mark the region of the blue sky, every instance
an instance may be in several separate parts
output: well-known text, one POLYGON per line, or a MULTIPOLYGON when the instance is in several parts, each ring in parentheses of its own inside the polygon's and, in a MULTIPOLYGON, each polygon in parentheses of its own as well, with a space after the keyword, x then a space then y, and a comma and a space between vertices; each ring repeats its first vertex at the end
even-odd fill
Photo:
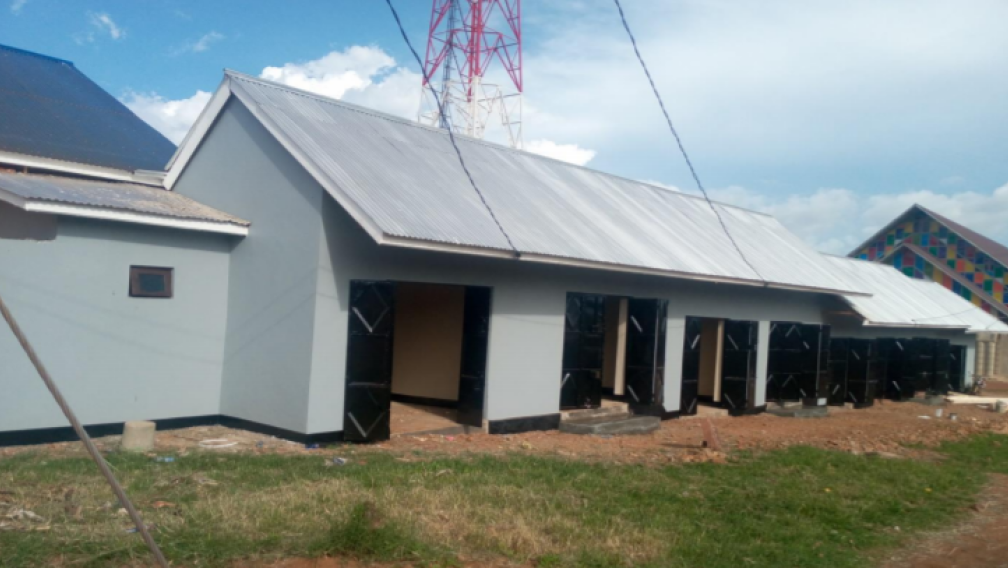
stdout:
MULTIPOLYGON (((906 0, 829 2, 818 0, 623 0, 641 46, 705 183, 719 199, 770 212, 823 251, 844 252, 916 200, 1005 242, 1008 236, 1008 85, 1008 3, 1001 0, 906 0)), ((153 124, 178 140, 227 67, 258 76, 270 67, 280 80, 406 116, 414 115, 419 99, 419 70, 404 47, 383 0, 185 1, 1 0, 0 43, 66 58, 153 124)), ((694 188, 635 60, 611 0, 524 0, 526 141, 561 145, 560 156, 627 177, 654 181, 688 191, 694 188)), ((411 38, 423 49, 430 0, 396 0, 411 38)))

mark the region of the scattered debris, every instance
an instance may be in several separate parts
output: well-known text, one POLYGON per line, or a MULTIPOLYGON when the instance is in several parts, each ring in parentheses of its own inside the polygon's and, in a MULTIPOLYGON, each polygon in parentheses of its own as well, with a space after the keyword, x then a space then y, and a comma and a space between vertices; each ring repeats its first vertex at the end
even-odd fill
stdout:
POLYGON ((317 443, 309 443, 304 445, 304 448, 308 450, 315 450, 320 448, 320 445, 317 443))
POLYGON ((326 459, 324 463, 325 467, 338 466, 342 466, 347 464, 348 460, 344 458, 340 457, 331 457, 333 458, 326 459))
POLYGON ((154 461, 160 463, 171 463, 175 462, 175 457, 169 456, 158 456, 154 458, 154 461))
POLYGON ((198 445, 202 448, 207 449, 219 449, 230 448, 238 445, 239 442, 221 438, 223 439, 209 439, 200 441, 198 445))
POLYGON ((154 509, 175 508, 176 506, 174 503, 166 501, 155 501, 151 504, 154 509))

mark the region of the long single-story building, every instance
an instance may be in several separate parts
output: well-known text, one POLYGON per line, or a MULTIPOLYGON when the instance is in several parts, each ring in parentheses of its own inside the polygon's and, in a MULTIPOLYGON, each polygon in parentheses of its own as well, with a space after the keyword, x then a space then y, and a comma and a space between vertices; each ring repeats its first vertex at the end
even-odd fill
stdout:
MULTIPOLYGON (((696 412, 698 403, 715 403, 738 415, 764 410, 771 377, 792 347, 816 352, 801 398, 824 396, 831 324, 856 335, 870 318, 835 324, 836 312, 854 310, 876 292, 766 215, 465 137, 457 137, 471 182, 445 131, 230 71, 164 171, 12 153, 0 157, 0 190, 0 226, 21 227, 13 236, 0 235, 0 290, 83 422, 100 431, 134 419, 158 420, 163 426, 225 422, 301 440, 380 440, 389 436, 394 400, 453 408, 456 423, 501 433, 558 427, 561 409, 597 407, 604 398, 626 402, 634 411, 668 418, 696 412), (794 343, 793 329, 816 341, 794 343)), ((0 444, 66 435, 65 421, 10 334, 0 331, 1 388, 16 395, 0 398, 0 444)), ((18 52, 19 64, 55 66, 47 76, 68 73, 67 63, 18 52)))

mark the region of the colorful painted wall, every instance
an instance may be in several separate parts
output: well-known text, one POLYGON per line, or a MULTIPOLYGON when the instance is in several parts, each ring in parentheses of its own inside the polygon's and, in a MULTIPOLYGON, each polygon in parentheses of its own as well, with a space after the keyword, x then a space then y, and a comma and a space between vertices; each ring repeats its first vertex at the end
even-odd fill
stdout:
POLYGON ((889 231, 856 253, 858 258, 876 261, 882 259, 911 277, 921 279, 927 278, 939 283, 992 314, 1004 320, 1008 319, 1003 313, 997 312, 978 290, 982 290, 990 299, 1004 306, 1008 306, 1008 296, 1005 292, 1006 282, 1006 267, 983 253, 923 212, 916 210, 889 231), (935 268, 936 263, 942 263, 953 270, 965 280, 965 284, 935 268), (905 242, 916 245, 927 253, 922 256, 906 248, 893 254, 896 247, 905 242))

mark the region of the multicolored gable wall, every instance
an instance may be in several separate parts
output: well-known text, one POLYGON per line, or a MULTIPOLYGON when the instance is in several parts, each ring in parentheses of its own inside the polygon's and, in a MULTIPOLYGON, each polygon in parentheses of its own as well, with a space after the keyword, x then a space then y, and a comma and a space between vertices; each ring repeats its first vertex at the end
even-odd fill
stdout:
POLYGON ((1008 296, 1005 292, 1007 267, 982 252, 960 235, 955 233, 923 211, 914 208, 887 232, 851 255, 859 258, 891 264, 908 276, 919 279, 927 278, 939 283, 1004 321, 1008 321, 1008 296))

